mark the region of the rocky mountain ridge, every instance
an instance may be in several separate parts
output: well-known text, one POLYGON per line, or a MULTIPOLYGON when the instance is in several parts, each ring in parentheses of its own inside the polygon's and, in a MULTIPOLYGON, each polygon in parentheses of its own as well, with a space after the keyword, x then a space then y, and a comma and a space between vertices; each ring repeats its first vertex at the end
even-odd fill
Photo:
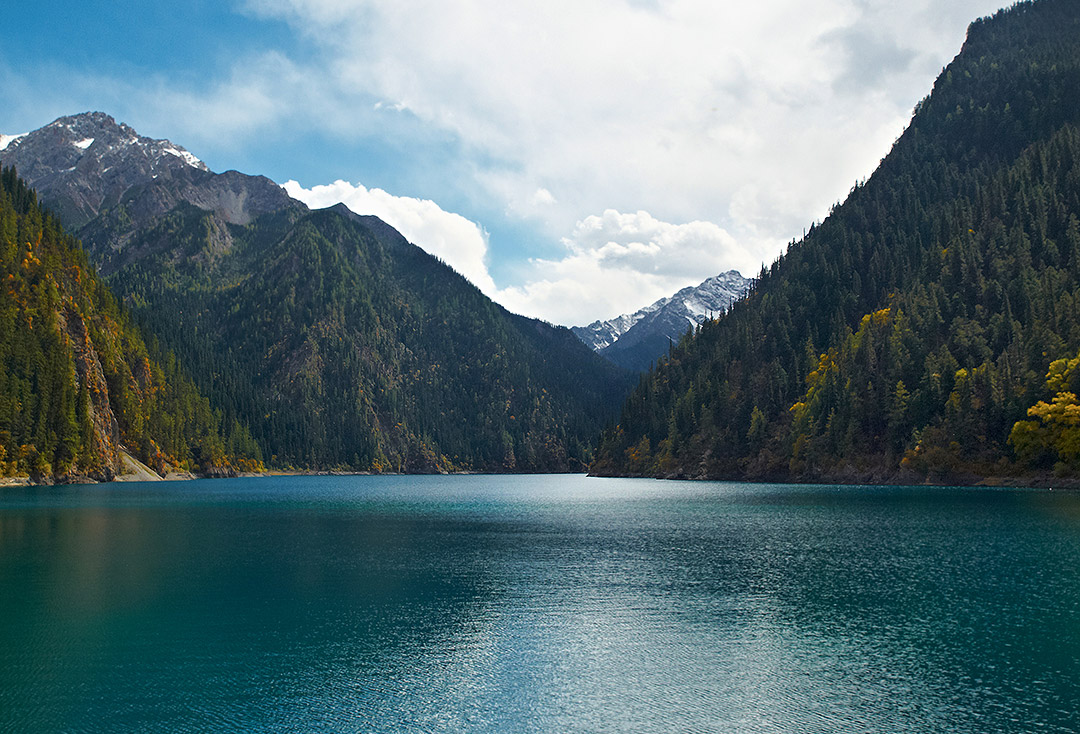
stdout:
POLYGON ((290 198, 278 185, 266 177, 245 175, 234 171, 216 174, 194 155, 173 142, 145 137, 103 112, 89 112, 60 118, 36 131, 18 136, 6 136, 7 143, 0 151, 0 164, 15 167, 22 178, 30 183, 71 231, 83 240, 86 247, 96 254, 103 271, 109 273, 130 259, 133 253, 123 253, 135 233, 145 229, 183 202, 213 213, 222 223, 245 225, 259 215, 287 208, 306 210, 304 205, 290 198))
POLYGON ((571 329, 584 343, 613 362, 628 369, 645 370, 667 349, 669 342, 677 342, 689 328, 702 323, 705 319, 722 314, 737 300, 743 297, 749 289, 751 280, 732 270, 709 278, 698 285, 684 288, 673 295, 659 300, 632 314, 624 314, 609 320, 598 320, 586 326, 571 329))

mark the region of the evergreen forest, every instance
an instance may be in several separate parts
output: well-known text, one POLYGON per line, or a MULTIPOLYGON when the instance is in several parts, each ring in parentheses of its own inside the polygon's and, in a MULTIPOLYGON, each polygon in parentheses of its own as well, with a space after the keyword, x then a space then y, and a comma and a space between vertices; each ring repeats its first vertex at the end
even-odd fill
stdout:
POLYGON ((92 268, 80 246, 38 202, 36 194, 9 167, 0 174, 0 366, 0 474, 28 476, 37 481, 111 479, 121 471, 121 451, 126 451, 161 473, 176 470, 213 474, 262 469, 259 447, 238 423, 224 420, 169 355, 164 361, 153 360, 138 331, 92 268))
MULTIPOLYGON (((108 281, 144 332, 155 334, 150 350, 174 357, 229 422, 248 426, 268 465, 283 469, 406 472, 487 471, 584 471, 605 421, 610 421, 633 383, 631 376, 594 354, 567 329, 508 313, 441 261, 413 245, 378 219, 358 216, 341 207, 310 212, 302 207, 287 207, 241 226, 224 222, 214 213, 183 203, 135 234, 121 251, 100 250, 108 281)), ((123 200, 94 224, 129 221, 123 200)))
POLYGON ((962 51, 942 72, 929 96, 918 105, 909 126, 869 180, 856 184, 847 199, 757 277, 747 298, 676 345, 654 370, 643 376, 617 421, 604 433, 592 472, 614 475, 853 481, 963 481, 992 476, 1075 476, 1080 469, 1080 83, 1080 5, 1073 0, 1025 1, 971 25, 962 51))

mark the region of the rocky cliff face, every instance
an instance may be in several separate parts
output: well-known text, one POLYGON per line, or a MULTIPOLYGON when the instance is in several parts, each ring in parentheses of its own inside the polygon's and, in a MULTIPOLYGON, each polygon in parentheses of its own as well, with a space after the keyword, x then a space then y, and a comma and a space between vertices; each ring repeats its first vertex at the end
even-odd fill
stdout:
POLYGON ((206 472, 237 467, 258 467, 258 450, 245 428, 231 420, 223 430, 221 412, 212 407, 179 369, 171 355, 163 363, 155 361, 135 325, 91 267, 83 250, 10 167, 0 173, 0 446, 0 476, 26 476, 37 482, 109 480, 121 473, 126 452, 161 472, 175 468, 206 472))
POLYGON ((70 305, 58 314, 58 328, 70 344, 74 358, 75 376, 80 385, 86 385, 89 396, 88 414, 92 429, 89 452, 95 459, 85 469, 87 477, 100 481, 110 481, 122 470, 120 450, 121 439, 119 424, 109 397, 109 389, 98 352, 91 338, 83 317, 79 310, 70 305))

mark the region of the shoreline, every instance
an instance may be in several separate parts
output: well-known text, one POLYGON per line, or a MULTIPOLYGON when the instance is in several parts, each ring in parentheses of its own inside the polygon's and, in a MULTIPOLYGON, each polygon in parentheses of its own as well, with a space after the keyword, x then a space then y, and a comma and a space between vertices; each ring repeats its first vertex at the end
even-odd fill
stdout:
POLYGON ((589 477, 602 478, 648 479, 678 482, 722 482, 752 484, 828 485, 841 486, 878 486, 943 487, 1065 489, 1073 490, 1080 489, 1080 477, 1058 477, 1047 473, 1018 476, 1014 475, 962 475, 937 479, 902 476, 883 477, 873 476, 842 476, 749 478, 736 476, 716 477, 676 475, 660 476, 620 474, 597 474, 589 473, 589 477))
POLYGON ((133 470, 106 480, 80 475, 37 481, 28 476, 18 476, 0 477, 0 488, 7 486, 36 486, 154 482, 179 482, 204 479, 259 478, 303 476, 475 476, 503 476, 547 474, 553 475, 584 475, 588 472, 492 472, 470 471, 408 473, 404 472, 385 472, 334 470, 274 469, 263 472, 242 471, 229 473, 220 472, 196 473, 185 471, 172 471, 162 476, 132 457, 125 455, 125 467, 130 459, 133 470))
MULTIPOLYGON (((646 479, 677 482, 718 482, 758 484, 825 485, 842 486, 1012 488, 1080 490, 1080 478, 1037 474, 1026 476, 968 476, 939 480, 891 477, 886 479, 841 477, 786 478, 702 477, 668 476, 663 477, 598 474, 583 472, 535 472, 520 475, 552 474, 585 474, 588 478, 646 479)), ((521 473, 462 471, 458 472, 423 473, 319 470, 274 469, 263 472, 249 472, 197 474, 185 471, 174 471, 161 476, 133 459, 138 470, 119 475, 108 481, 84 476, 36 481, 28 476, 0 476, 0 488, 8 487, 149 482, 179 482, 202 479, 265 478, 303 476, 511 476, 521 473)))

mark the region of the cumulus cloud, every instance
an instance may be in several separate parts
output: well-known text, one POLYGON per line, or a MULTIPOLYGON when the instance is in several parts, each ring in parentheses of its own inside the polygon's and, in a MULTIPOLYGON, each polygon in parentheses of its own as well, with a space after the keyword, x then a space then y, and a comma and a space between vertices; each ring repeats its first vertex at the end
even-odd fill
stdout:
POLYGON ((589 216, 577 224, 572 235, 562 241, 574 256, 587 256, 609 267, 626 269, 666 276, 693 277, 702 272, 718 272, 724 263, 733 263, 742 267, 753 266, 753 259, 725 230, 710 222, 697 221, 685 224, 672 224, 658 220, 647 212, 623 213, 609 209, 601 215, 589 216))
MULTIPOLYGON (((554 242, 586 238, 578 223, 591 222, 590 212, 647 210, 663 221, 712 223, 740 244, 718 238, 730 259, 699 258, 698 281, 722 268, 767 262, 874 168, 908 120, 911 109, 961 43, 967 22, 996 9, 997 0, 959 0, 944 8, 935 0, 920 0, 899 4, 886 0, 765 0, 755 3, 721 3, 690 0, 632 3, 615 0, 557 0, 536 4, 475 0, 465 5, 428 0, 246 0, 250 12, 291 23, 324 51, 320 75, 345 96, 366 94, 458 139, 469 160, 467 175, 511 216, 531 221, 554 242)), ((652 254, 669 252, 657 239, 643 236, 640 242, 615 243, 598 261, 606 267, 659 266, 652 254)), ((540 281, 520 285, 516 293, 538 293, 540 281)))
POLYGON ((479 225, 458 214, 446 211, 433 201, 393 195, 379 188, 369 189, 362 185, 339 180, 331 184, 304 188, 296 181, 290 180, 282 185, 289 195, 313 208, 323 208, 342 203, 357 214, 376 216, 395 228, 409 241, 441 259, 467 278, 489 297, 496 295, 496 288, 485 262, 488 246, 488 237, 479 225))
POLYGON ((560 236, 586 213, 613 207, 628 212, 644 206, 667 220, 714 220, 740 237, 753 236, 752 246, 773 251, 873 169, 942 65, 959 46, 967 21, 996 8, 998 0, 962 0, 944 8, 935 0, 897 4, 887 0, 765 0, 755 3, 722 3, 681 0, 641 4, 606 0, 553 0, 539 5, 478 0, 465 5, 424 0, 247 0, 251 11, 292 23, 324 49, 332 82, 346 94, 365 93, 407 110, 430 125, 453 133, 487 160, 475 173, 512 212, 543 217, 560 236), (729 202, 750 188, 769 213, 766 219, 745 223, 729 210, 729 202), (560 203, 545 213, 536 208, 537 181, 560 203))
POLYGON ((679 224, 664 222, 644 211, 625 213, 609 209, 602 214, 589 216, 577 223, 571 235, 562 240, 566 255, 558 259, 533 259, 530 275, 525 284, 501 289, 496 298, 509 309, 564 324, 579 324, 632 311, 689 285, 695 285, 708 276, 734 267, 753 273, 761 264, 726 231, 713 223, 701 221, 679 224))
POLYGON ((401 232, 409 241, 444 260, 489 296, 512 311, 566 325, 577 324, 633 310, 703 279, 701 273, 714 274, 734 266, 752 273, 760 264, 724 230, 713 223, 698 221, 682 224, 664 223, 645 211, 626 213, 611 210, 579 220, 570 235, 562 239, 564 253, 557 259, 532 259, 520 272, 522 283, 498 289, 487 268, 488 238, 481 226, 456 213, 446 211, 433 201, 393 195, 385 191, 343 181, 306 188, 293 180, 282 185, 289 195, 316 209, 343 203, 356 213, 375 215, 401 232))

